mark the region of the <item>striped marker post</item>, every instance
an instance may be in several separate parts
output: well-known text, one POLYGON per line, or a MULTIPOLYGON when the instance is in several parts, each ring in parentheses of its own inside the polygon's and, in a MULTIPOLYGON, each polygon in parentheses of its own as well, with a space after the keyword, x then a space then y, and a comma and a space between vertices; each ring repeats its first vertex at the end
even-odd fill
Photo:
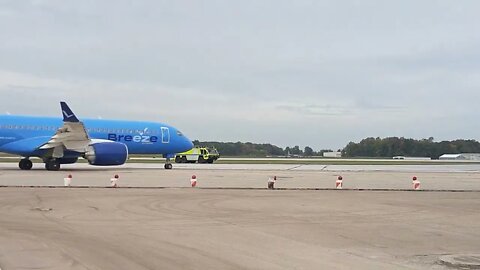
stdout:
POLYGON ((72 175, 70 174, 65 178, 64 179, 64 185, 65 187, 69 187, 71 185, 72 175))
POLYGON ((419 190, 420 188, 420 182, 415 175, 412 179, 412 186, 413 190, 419 190))
POLYGON ((342 189, 343 187, 343 178, 342 176, 338 176, 337 181, 336 179, 335 185, 336 189, 342 189))
POLYGON ((191 182, 191 187, 196 187, 197 183, 196 175, 192 175, 190 182, 191 182))
POLYGON ((113 178, 110 179, 111 187, 114 188, 118 187, 118 185, 119 175, 117 174, 115 174, 113 178))

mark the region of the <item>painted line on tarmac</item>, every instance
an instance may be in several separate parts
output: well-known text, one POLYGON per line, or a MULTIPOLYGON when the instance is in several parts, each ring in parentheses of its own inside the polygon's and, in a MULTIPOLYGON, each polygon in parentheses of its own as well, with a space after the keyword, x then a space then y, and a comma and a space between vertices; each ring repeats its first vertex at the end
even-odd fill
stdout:
POLYGON ((303 166, 303 164, 302 164, 300 165, 299 165, 286 169, 288 171, 294 170, 303 166))
MULTIPOLYGON (((33 188, 56 189, 194 189, 217 190, 270 190, 266 188, 240 187, 194 187, 196 188, 188 187, 145 187, 123 186, 118 187, 102 186, 71 186, 67 187, 63 186, 49 186, 27 185, 0 185, 0 188, 33 188)), ((389 189, 383 188, 379 189, 371 188, 345 188, 341 189, 331 188, 276 188, 273 190, 288 191, 292 190, 297 191, 336 191, 340 192, 345 191, 366 191, 389 192, 460 192, 458 193, 465 192, 480 193, 480 190, 465 190, 443 189, 424 189, 420 190, 406 189, 389 189)))

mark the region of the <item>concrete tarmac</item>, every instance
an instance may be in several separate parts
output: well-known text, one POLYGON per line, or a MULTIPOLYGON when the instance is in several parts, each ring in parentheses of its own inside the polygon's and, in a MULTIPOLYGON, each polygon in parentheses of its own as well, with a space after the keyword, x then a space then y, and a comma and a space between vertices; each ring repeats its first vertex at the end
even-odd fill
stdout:
POLYGON ((97 189, 1 188, 0 193, 0 268, 5 269, 447 269, 438 263, 441 255, 462 253, 478 253, 480 248, 480 193, 315 191, 163 189, 97 189))
POLYGON ((61 171, 55 172, 45 170, 41 164, 36 164, 32 171, 20 171, 15 163, 0 163, 0 186, 56 186, 63 185, 63 178, 69 174, 73 175, 72 186, 108 186, 110 178, 115 174, 120 175, 119 185, 126 187, 189 187, 191 175, 196 175, 199 187, 224 188, 266 188, 268 176, 278 176, 276 186, 280 188, 335 188, 335 181, 340 174, 343 178, 343 184, 345 188, 361 189, 410 189, 412 185, 412 177, 416 175, 421 183, 421 189, 436 190, 471 190, 480 191, 480 165, 409 165, 374 166, 344 165, 340 166, 257 164, 174 164, 174 170, 163 170, 163 164, 147 164, 135 163, 114 167, 97 167, 84 164, 65 165, 61 171))
POLYGON ((7 269, 452 269, 440 264, 440 258, 448 255, 480 253, 480 186, 475 170, 429 171, 417 173, 422 184, 437 192, 393 191, 398 188, 410 188, 413 171, 373 170, 335 171, 282 169, 278 167, 259 169, 221 169, 217 167, 177 167, 173 170, 158 169, 149 164, 143 167, 131 164, 116 168, 96 168, 81 164, 70 166, 66 171, 48 172, 43 170, 19 171, 14 164, 0 164, 0 185, 7 186, 31 185, 51 187, 0 187, 0 269, 7 269), (277 187, 293 188, 302 187, 333 187, 337 174, 343 174, 345 186, 357 187, 388 188, 392 191, 306 190, 276 190, 248 189, 266 187, 267 176, 278 175, 277 187), (95 186, 95 188, 50 188, 63 185, 63 176, 72 172, 74 186, 95 186), (132 188, 105 188, 114 173, 120 174, 119 186, 132 188), (191 174, 197 174, 199 188, 188 188, 191 174), (443 189, 474 191, 470 192, 442 192, 443 189))

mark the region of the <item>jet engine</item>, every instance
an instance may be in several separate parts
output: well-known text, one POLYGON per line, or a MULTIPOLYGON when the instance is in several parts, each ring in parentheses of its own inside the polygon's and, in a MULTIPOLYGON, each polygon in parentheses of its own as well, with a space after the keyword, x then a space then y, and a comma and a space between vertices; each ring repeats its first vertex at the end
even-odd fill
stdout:
POLYGON ((99 143, 94 143, 88 146, 88 149, 84 156, 84 158, 88 160, 89 164, 93 165, 100 166, 121 165, 125 163, 128 157, 128 149, 126 145, 122 143, 116 142, 97 142, 99 143))

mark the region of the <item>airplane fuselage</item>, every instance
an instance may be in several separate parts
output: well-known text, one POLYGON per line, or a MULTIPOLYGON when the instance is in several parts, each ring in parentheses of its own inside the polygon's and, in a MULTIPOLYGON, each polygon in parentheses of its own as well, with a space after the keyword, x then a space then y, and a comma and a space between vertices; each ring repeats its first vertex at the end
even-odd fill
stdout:
MULTIPOLYGON (((92 140, 106 140, 118 142, 125 144, 128 148, 128 154, 160 154, 167 155, 185 151, 192 148, 192 142, 174 127, 162 123, 150 122, 129 121, 94 119, 83 119, 86 131, 92 140)), ((28 157, 37 156, 41 158, 45 151, 37 148, 38 146, 48 141, 63 124, 62 119, 53 117, 16 116, 6 115, 2 115, 0 118, 0 152, 3 152, 28 157)), ((79 155, 75 153, 66 153, 70 156, 79 155)))

